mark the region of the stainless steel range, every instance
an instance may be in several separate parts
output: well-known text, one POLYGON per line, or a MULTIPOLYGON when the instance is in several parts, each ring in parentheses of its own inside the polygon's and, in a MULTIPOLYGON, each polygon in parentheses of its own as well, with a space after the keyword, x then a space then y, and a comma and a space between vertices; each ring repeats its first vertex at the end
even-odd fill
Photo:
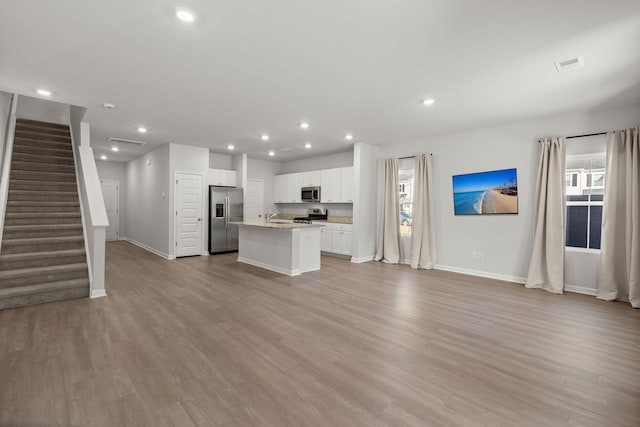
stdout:
POLYGON ((304 223, 311 224, 315 220, 327 220, 328 216, 328 212, 326 209, 318 208, 309 208, 308 211, 308 216, 304 217, 295 217, 293 220, 294 223, 304 223))

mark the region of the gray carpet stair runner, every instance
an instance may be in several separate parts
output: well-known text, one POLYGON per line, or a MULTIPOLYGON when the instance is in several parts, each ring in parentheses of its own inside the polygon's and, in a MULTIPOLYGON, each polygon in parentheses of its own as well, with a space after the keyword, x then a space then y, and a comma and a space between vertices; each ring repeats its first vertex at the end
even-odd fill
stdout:
POLYGON ((68 126, 23 119, 17 119, 8 196, 0 256, 0 309, 9 308, 89 296, 89 280, 71 140, 68 126))

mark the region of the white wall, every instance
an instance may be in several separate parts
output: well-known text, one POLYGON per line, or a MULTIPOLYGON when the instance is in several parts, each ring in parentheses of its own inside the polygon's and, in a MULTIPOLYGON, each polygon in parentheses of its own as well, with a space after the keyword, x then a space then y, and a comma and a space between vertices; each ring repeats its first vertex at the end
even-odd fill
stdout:
POLYGON ((302 172, 352 166, 354 165, 354 152, 351 150, 345 152, 322 156, 319 156, 305 159, 286 162, 282 162, 282 169, 280 173, 284 174, 302 172))
MULTIPOLYGON (((522 282, 527 274, 531 254, 532 216, 539 149, 537 140, 544 136, 568 136, 620 129, 640 125, 640 103, 612 109, 571 113, 489 128, 426 138, 422 140, 380 146, 379 158, 400 157, 426 152, 433 153, 434 195, 438 268, 490 276, 522 282), (453 216, 452 175, 516 167, 517 171, 519 195, 519 215, 473 216, 453 216), (484 260, 472 260, 471 251, 483 252, 484 260)), ((577 254, 567 257, 567 283, 589 288, 595 288, 595 278, 588 284, 585 277, 572 276, 573 272, 583 271, 594 264, 593 256, 581 256, 577 254)))
POLYGON ((274 213, 278 211, 274 203, 274 176, 281 173, 282 163, 278 162, 247 158, 247 179, 263 179, 263 202, 264 209, 263 211, 265 214, 274 213))
POLYGON ((210 152, 209 155, 209 168, 216 169, 232 170, 232 155, 221 154, 210 152))
MULTIPOLYGON (((0 91, 0 153, 2 153, 4 149, 7 127, 7 123, 9 116, 9 112, 11 105, 11 95, 12 94, 0 91)), ((0 154, 0 158, 2 157, 0 154)))
POLYGON ((247 183, 247 179, 248 159, 246 153, 243 153, 232 156, 231 169, 232 170, 236 171, 237 181, 237 188, 246 188, 247 183))
POLYGON ((119 181, 119 234, 120 238, 124 238, 128 236, 127 231, 127 169, 126 164, 121 162, 101 161, 96 161, 96 164, 99 177, 101 180, 106 179, 119 181))
MULTIPOLYGON (((204 254, 207 252, 208 239, 208 214, 207 209, 208 187, 206 184, 206 176, 210 158, 208 148, 171 143, 170 146, 170 161, 168 178, 170 183, 170 194, 169 211, 173 213, 175 210, 175 180, 176 172, 187 172, 201 174, 203 183, 202 204, 203 243, 201 253, 204 254)), ((169 258, 175 257, 175 214, 169 218, 169 235, 170 241, 169 258)))
POLYGON ((162 256, 168 258, 170 253, 170 233, 169 222, 171 209, 170 174, 170 144, 167 144, 153 151, 139 157, 127 163, 126 167, 127 227, 127 237, 162 256))
POLYGON ((19 96, 17 110, 16 114, 18 118, 24 118, 52 123, 65 124, 69 124, 70 112, 69 105, 41 99, 24 96, 19 96))

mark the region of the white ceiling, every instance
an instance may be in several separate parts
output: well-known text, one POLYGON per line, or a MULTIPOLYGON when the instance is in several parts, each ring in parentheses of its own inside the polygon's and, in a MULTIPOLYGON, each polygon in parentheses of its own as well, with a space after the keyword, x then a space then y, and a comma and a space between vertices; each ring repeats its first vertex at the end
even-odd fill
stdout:
POLYGON ((86 1, 0 0, 0 90, 34 96, 38 86, 52 90, 52 100, 89 107, 86 119, 92 126, 92 142, 97 154, 108 153, 113 160, 128 160, 167 142, 204 146, 224 154, 229 141, 251 157, 268 159, 267 150, 276 150, 275 160, 289 160, 350 149, 344 133, 353 132, 356 141, 378 144, 406 141, 432 135, 567 111, 592 109, 640 100, 640 0, 538 0, 534 1, 492 0, 488 1, 464 0, 233 0, 134 0, 86 1), (106 140, 109 136, 148 141, 144 147, 111 154, 106 140), (583 55, 585 67, 558 74, 553 61, 583 55), (174 19, 175 6, 188 6, 199 15, 195 24, 189 25, 174 19), (433 96, 439 100, 432 108, 420 105, 421 98, 433 96), (308 120, 312 127, 305 132, 297 127, 300 120, 308 120), (144 137, 136 132, 138 124, 151 129, 144 137), (263 131, 272 135, 266 144, 258 138, 263 131), (116 103, 115 111, 101 108, 104 102, 116 103), (312 151, 302 148, 306 140, 313 144, 312 151))

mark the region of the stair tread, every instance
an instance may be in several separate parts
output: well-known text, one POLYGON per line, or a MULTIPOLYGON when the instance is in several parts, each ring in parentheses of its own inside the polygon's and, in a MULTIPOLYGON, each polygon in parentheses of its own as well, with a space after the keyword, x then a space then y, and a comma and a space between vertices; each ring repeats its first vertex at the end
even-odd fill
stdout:
POLYGON ((14 141, 14 145, 15 143, 19 144, 25 141, 29 141, 33 142, 58 145, 65 147, 61 149, 71 149, 70 138, 64 135, 58 135, 45 133, 41 133, 35 132, 28 130, 22 130, 22 132, 28 132, 32 134, 36 134, 44 136, 51 136, 59 138, 64 137, 68 139, 67 141, 53 140, 49 140, 38 138, 33 138, 26 136, 15 136, 14 141))
POLYGON ((54 282, 49 282, 40 284, 20 286, 0 289, 0 299, 24 295, 67 289, 89 286, 89 278, 84 279, 76 279, 54 282))
POLYGON ((73 195, 77 195, 77 191, 52 191, 30 190, 9 190, 9 195, 14 194, 16 195, 21 194, 27 194, 35 196, 44 195, 67 196, 73 195))
POLYGON ((33 258, 41 259, 45 258, 66 257, 85 255, 85 249, 68 249, 66 250, 49 251, 35 252, 21 253, 9 254, 0 254, 0 262, 5 261, 5 262, 14 261, 27 260, 33 258))
POLYGON ((79 271, 87 268, 87 263, 75 263, 73 264, 66 264, 41 267, 35 267, 19 269, 15 269, 0 271, 0 280, 13 278, 33 276, 48 274, 62 273, 74 271, 79 271))
MULTIPOLYGON (((66 181, 62 182, 45 182, 34 180, 12 179, 11 178, 10 183, 14 183, 16 185, 32 185, 40 187, 62 185, 77 188, 75 182, 70 182, 66 181)), ((24 191, 29 191, 27 190, 21 190, 24 191)))
POLYGON ((13 153, 45 155, 48 153, 57 155, 60 157, 73 158, 73 154, 71 148, 57 148, 38 146, 15 144, 14 146, 13 153))
POLYGON ((7 206, 79 206, 79 202, 63 201, 20 201, 12 200, 7 202, 7 206))
POLYGON ((73 236, 51 237, 30 238, 20 239, 3 239, 3 246, 7 245, 16 244, 20 245, 35 244, 35 243, 42 244, 54 243, 71 242, 82 241, 84 238, 83 234, 78 236, 73 236))
POLYGON ((80 212, 8 212, 5 214, 5 218, 19 218, 23 219, 30 218, 45 218, 58 217, 62 218, 75 217, 80 217, 80 212))
POLYGON ((66 129, 70 128, 68 124, 50 122, 46 122, 41 120, 37 120, 33 119, 20 117, 16 119, 16 123, 19 124, 29 124, 61 128, 66 129))
POLYGON ((46 224, 42 225, 5 225, 4 230, 7 231, 25 231, 48 230, 54 230, 77 229, 82 229, 82 224, 46 224))

